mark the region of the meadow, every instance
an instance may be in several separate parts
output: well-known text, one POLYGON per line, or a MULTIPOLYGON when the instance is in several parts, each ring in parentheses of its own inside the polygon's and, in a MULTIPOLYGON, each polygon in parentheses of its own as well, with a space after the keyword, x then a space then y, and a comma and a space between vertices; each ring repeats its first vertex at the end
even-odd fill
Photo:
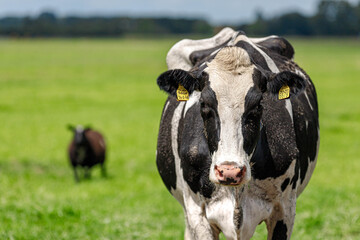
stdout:
MULTIPOLYGON (((0 39, 0 239, 183 239, 184 221, 182 209, 175 199, 168 193, 157 172, 155 161, 157 134, 161 112, 166 95, 157 88, 156 79, 159 74, 166 70, 165 57, 168 50, 178 39, 44 39, 32 40, 0 39), (100 178, 100 168, 93 168, 92 179, 76 184, 67 157, 67 146, 73 134, 65 128, 68 123, 90 125, 104 133, 108 146, 107 170, 109 174, 108 178, 100 178)), ((310 75, 317 89, 319 103, 321 140, 318 163, 310 183, 298 200, 296 220, 292 239, 360 239, 360 149, 360 41, 355 39, 290 39, 296 51, 295 59, 310 75)), ((264 223, 259 228, 252 239, 266 239, 264 223)))

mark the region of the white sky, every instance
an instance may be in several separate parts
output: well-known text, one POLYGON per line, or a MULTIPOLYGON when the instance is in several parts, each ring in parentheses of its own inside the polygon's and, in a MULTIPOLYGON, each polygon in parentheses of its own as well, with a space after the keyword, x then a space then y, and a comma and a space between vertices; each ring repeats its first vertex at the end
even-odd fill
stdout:
MULTIPOLYGON (((28 15, 35 16, 44 11, 51 11, 55 13, 59 16, 76 15, 86 16, 97 15, 112 15, 143 16, 148 16, 185 17, 199 17, 208 20, 212 23, 222 24, 231 23, 239 24, 253 20, 256 11, 261 11, 267 17, 272 16, 291 11, 297 11, 307 15, 311 15, 316 12, 317 7, 319 0, 0 0, 0 17, 12 15, 28 15)), ((352 3, 358 3, 360 0, 347 0, 352 3)))

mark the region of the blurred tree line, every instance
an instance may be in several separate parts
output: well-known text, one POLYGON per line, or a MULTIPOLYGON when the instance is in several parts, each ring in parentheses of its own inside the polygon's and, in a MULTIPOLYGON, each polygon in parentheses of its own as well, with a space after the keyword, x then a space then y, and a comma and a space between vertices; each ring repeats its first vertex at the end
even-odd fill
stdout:
MULTIPOLYGON (((220 27, 218 26, 213 26, 203 19, 143 18, 119 17, 81 17, 71 16, 58 18, 54 13, 48 12, 44 12, 36 17, 5 17, 0 19, 0 35, 4 36, 27 37, 76 37, 85 36, 92 37, 121 36, 125 34, 151 35, 168 34, 201 34, 210 35, 220 27)), ((273 34, 282 35, 303 35, 308 36, 312 35, 355 36, 360 36, 360 0, 357 5, 353 5, 344 0, 339 1, 335 0, 321 0, 318 5, 317 11, 314 16, 305 16, 297 12, 289 13, 269 19, 265 19, 259 11, 256 19, 253 23, 231 26, 244 31, 250 35, 269 35, 273 34)))
POLYGON ((0 19, 0 35, 19 37, 53 37, 57 36, 64 37, 78 37, 82 36, 89 37, 94 37, 121 36, 124 34, 139 34, 143 35, 168 34, 211 34, 214 28, 204 20, 198 19, 183 19, 161 18, 140 18, 118 17, 79 17, 73 16, 58 18, 54 13, 48 12, 42 12, 39 16, 34 18, 28 17, 7 17, 0 19))
POLYGON ((327 0, 323 0, 319 2, 316 15, 307 17, 297 12, 289 13, 269 19, 265 19, 260 12, 258 12, 256 21, 250 24, 245 24, 235 27, 241 29, 250 35, 269 35, 273 34, 280 35, 299 35, 308 36, 312 35, 333 36, 360 36, 360 1, 354 6, 347 1, 327 0))

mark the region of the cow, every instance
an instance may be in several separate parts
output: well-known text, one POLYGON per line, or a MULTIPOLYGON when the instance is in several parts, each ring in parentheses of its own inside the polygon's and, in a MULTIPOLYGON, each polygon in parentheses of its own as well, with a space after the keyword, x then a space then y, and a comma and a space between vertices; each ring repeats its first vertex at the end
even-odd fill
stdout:
POLYGON ((159 173, 167 189, 183 207, 185 218, 185 239, 218 239, 221 231, 227 239, 250 239, 260 223, 265 222, 268 234, 267 239, 290 239, 294 223, 297 198, 308 183, 315 168, 319 146, 319 129, 317 97, 314 85, 308 75, 293 61, 294 49, 286 39, 276 36, 261 38, 249 38, 241 31, 225 28, 212 38, 197 40, 183 39, 170 48, 166 60, 169 69, 157 78, 158 87, 168 94, 162 113, 158 136, 156 162, 159 173))
POLYGON ((68 125, 68 129, 73 132, 74 136, 69 145, 68 151, 70 162, 73 168, 74 172, 75 181, 79 182, 80 178, 77 170, 79 167, 84 169, 84 174, 85 178, 90 178, 90 169, 95 165, 99 164, 101 167, 102 176, 105 177, 106 173, 105 165, 106 149, 105 140, 100 132, 93 130, 89 127, 84 127, 80 125, 76 126, 68 125))

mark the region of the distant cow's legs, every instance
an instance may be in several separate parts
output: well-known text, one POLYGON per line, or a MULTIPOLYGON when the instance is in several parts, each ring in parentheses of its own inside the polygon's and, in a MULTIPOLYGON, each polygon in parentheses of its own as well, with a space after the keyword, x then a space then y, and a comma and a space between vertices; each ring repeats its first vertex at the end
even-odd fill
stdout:
POLYGON ((79 178, 77 170, 77 167, 75 166, 73 167, 74 171, 74 176, 75 182, 79 182, 79 178))
POLYGON ((106 177, 107 175, 104 163, 103 161, 101 164, 101 171, 102 177, 106 177))
POLYGON ((91 175, 90 168, 86 166, 85 168, 84 166, 84 178, 89 179, 91 178, 91 175))

